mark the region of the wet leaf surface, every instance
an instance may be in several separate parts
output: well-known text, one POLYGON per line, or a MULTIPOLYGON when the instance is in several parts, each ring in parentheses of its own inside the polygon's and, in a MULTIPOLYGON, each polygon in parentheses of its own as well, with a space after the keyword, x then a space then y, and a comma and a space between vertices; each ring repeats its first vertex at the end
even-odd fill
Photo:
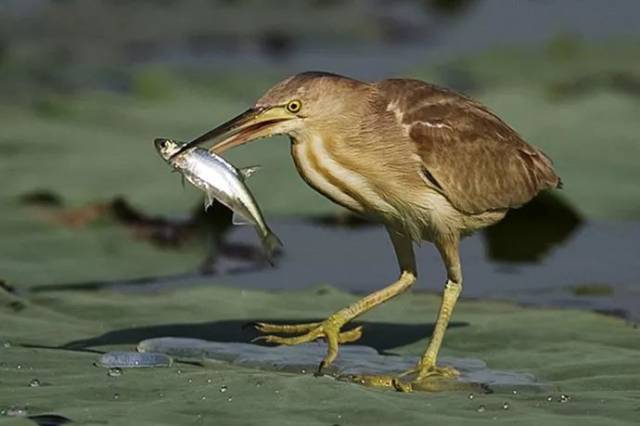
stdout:
MULTIPOLYGON (((240 329, 244 320, 277 318, 293 321, 322 317, 354 300, 354 296, 330 288, 320 297, 316 291, 269 293, 211 286, 147 295, 73 291, 20 299, 26 308, 18 314, 0 303, 0 320, 4 324, 0 348, 3 391, 0 395, 0 408, 24 407, 29 415, 54 412, 80 423, 148 423, 165 424, 195 422, 200 417, 225 424, 245 423, 280 424, 286 419, 311 424, 324 424, 339 419, 350 424, 367 424, 380 420, 415 425, 430 421, 482 424, 495 418, 527 424, 577 424, 604 422, 633 425, 636 420, 636 385, 640 379, 638 331, 621 320, 583 311, 527 309, 506 304, 462 301, 456 313, 456 322, 465 326, 450 328, 445 344, 444 357, 478 358, 492 369, 532 375, 552 387, 543 393, 526 388, 498 389, 492 394, 475 393, 471 400, 467 390, 407 395, 306 374, 261 369, 254 365, 237 365, 226 362, 177 363, 167 368, 127 369, 124 374, 108 376, 105 369, 93 366, 102 352, 113 350, 134 350, 141 340, 152 337, 192 337, 246 344, 251 337, 240 329), (36 387, 28 385, 34 378, 48 385, 36 387), (571 397, 563 403, 562 393, 571 397)), ((435 315, 438 303, 437 296, 409 293, 364 317, 364 343, 390 354, 417 356, 423 350, 431 325, 422 321, 435 315)), ((3 294, 3 302, 16 297, 3 294)))

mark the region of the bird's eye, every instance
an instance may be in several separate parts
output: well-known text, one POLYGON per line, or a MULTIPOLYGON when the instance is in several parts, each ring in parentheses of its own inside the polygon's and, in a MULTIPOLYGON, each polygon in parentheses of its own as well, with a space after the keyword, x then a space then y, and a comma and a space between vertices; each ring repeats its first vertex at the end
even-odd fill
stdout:
POLYGON ((293 100, 289 102, 286 107, 288 111, 292 113, 296 113, 300 111, 301 107, 302 106, 300 101, 298 100, 293 100))

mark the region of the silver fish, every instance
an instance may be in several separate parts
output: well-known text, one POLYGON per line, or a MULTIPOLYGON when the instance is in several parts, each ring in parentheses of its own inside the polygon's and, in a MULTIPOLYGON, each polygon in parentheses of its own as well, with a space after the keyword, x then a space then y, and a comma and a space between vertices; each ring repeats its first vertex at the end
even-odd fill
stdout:
POLYGON ((154 141, 155 146, 160 156, 179 172, 192 184, 205 192, 205 211, 216 199, 234 212, 233 224, 244 224, 248 223, 254 225, 270 262, 274 253, 282 244, 278 238, 267 225, 253 196, 243 181, 253 174, 259 168, 255 166, 241 169, 236 168, 221 157, 202 148, 192 148, 173 156, 185 145, 170 139, 159 138, 154 141))

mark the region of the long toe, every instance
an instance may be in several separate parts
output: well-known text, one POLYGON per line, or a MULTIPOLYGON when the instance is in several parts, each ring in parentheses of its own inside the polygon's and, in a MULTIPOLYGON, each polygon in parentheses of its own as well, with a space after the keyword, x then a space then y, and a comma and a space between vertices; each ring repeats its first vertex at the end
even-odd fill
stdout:
POLYGON ((330 316, 326 321, 319 323, 297 324, 274 324, 259 322, 252 325, 261 333, 277 333, 289 335, 294 334, 300 334, 297 336, 286 337, 270 334, 257 337, 251 341, 260 341, 280 345, 296 345, 305 343, 320 339, 325 339, 328 346, 326 355, 320 363, 318 373, 324 368, 332 364, 338 354, 339 344, 353 342, 359 339, 362 334, 362 325, 353 329, 341 332, 342 322, 335 318, 330 316))
POLYGON ((252 324, 251 324, 255 329, 262 333, 289 334, 298 334, 308 332, 322 324, 319 322, 310 323, 292 324, 277 324, 261 322, 257 322, 252 324))

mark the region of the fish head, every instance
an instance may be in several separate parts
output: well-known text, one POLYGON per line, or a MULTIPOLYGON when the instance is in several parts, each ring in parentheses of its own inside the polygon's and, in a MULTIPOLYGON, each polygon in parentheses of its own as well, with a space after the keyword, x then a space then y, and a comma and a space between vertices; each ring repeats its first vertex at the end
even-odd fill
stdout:
POLYGON ((173 156, 180 151, 181 148, 187 144, 178 142, 172 139, 164 138, 158 138, 153 141, 156 149, 162 158, 167 161, 170 161, 173 156))

